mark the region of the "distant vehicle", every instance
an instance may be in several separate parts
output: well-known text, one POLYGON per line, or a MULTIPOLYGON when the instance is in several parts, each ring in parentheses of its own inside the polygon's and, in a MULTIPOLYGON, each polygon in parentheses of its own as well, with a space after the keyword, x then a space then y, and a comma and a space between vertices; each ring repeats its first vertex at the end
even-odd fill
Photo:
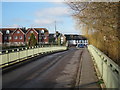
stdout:
POLYGON ((84 48, 85 46, 85 44, 80 44, 82 43, 78 44, 77 45, 76 47, 80 48, 84 48))

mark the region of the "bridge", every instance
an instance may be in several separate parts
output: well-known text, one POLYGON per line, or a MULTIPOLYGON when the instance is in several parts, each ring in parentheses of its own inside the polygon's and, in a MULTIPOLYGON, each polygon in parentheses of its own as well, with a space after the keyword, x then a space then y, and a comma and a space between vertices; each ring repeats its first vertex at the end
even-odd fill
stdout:
POLYGON ((0 58, 2 61, 0 62, 0 66, 2 69, 3 74, 2 75, 2 88, 53 88, 113 88, 120 89, 120 67, 93 45, 88 45, 88 47, 78 49, 74 47, 70 48, 68 48, 65 46, 41 46, 29 47, 21 48, 6 50, 0 52, 0 58))

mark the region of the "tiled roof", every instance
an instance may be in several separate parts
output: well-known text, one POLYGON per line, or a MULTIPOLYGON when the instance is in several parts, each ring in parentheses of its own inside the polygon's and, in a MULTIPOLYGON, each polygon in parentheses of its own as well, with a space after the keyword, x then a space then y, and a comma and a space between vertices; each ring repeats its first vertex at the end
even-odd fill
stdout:
POLYGON ((49 34, 49 37, 54 37, 55 34, 49 34))
POLYGON ((45 30, 43 31, 47 32, 49 31, 45 28, 33 28, 38 32, 42 30, 45 30))
POLYGON ((6 30, 9 30, 11 34, 13 32, 18 28, 0 28, 1 32, 4 34, 6 34, 6 30))
POLYGON ((26 29, 22 28, 19 28, 25 33, 28 31, 26 29))
POLYGON ((18 28, 0 28, 0 30, 16 30, 18 28))
POLYGON ((87 38, 81 35, 71 34, 65 34, 67 40, 86 40, 87 38))

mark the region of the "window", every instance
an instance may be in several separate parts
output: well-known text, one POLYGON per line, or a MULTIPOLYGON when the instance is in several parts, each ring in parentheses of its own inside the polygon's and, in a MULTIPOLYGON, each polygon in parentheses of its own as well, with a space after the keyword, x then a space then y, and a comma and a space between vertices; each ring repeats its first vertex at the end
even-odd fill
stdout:
POLYGON ((6 34, 9 34, 11 32, 8 30, 7 29, 6 34))
POLYGON ((41 33, 44 33, 44 30, 41 30, 41 33))
POLYGON ((10 36, 9 39, 10 40, 13 38, 10 36))
POLYGON ((47 37, 44 37, 44 39, 47 39, 47 37))
POLYGON ((23 39, 22 35, 21 37, 20 35, 20 39, 23 39))
POLYGON ((30 37, 27 38, 30 39, 30 37))
POLYGON ((4 39, 7 40, 7 36, 5 36, 4 39))
POLYGON ((33 31, 29 31, 32 33, 33 33, 33 31))
POLYGON ((84 43, 84 40, 82 40, 82 43, 84 43))
POLYGON ((21 31, 17 31, 18 35, 20 32, 21 31))
POLYGON ((82 39, 81 42, 82 44, 82 39))
POLYGON ((16 37, 15 35, 14 39, 18 39, 17 35, 16 37))
POLYGON ((39 39, 42 39, 42 37, 39 37, 39 39))

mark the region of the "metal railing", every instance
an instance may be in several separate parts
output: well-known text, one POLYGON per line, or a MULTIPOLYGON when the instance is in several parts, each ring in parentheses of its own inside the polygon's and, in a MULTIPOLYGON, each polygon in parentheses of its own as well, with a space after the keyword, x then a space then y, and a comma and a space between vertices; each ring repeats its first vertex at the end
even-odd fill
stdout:
POLYGON ((118 90, 120 90, 120 67, 108 57, 102 52, 98 49, 92 45, 88 45, 88 49, 92 56, 94 61, 95 62, 100 73, 100 75, 103 80, 105 84, 106 88, 118 88, 118 90))
POLYGON ((31 47, 17 48, 13 49, 5 50, 0 51, 0 67, 3 67, 12 63, 16 62, 20 62, 20 61, 28 59, 28 58, 36 56, 42 54, 50 52, 58 51, 65 50, 68 48, 64 46, 45 46, 47 47, 43 46, 34 46, 36 47, 31 47))

